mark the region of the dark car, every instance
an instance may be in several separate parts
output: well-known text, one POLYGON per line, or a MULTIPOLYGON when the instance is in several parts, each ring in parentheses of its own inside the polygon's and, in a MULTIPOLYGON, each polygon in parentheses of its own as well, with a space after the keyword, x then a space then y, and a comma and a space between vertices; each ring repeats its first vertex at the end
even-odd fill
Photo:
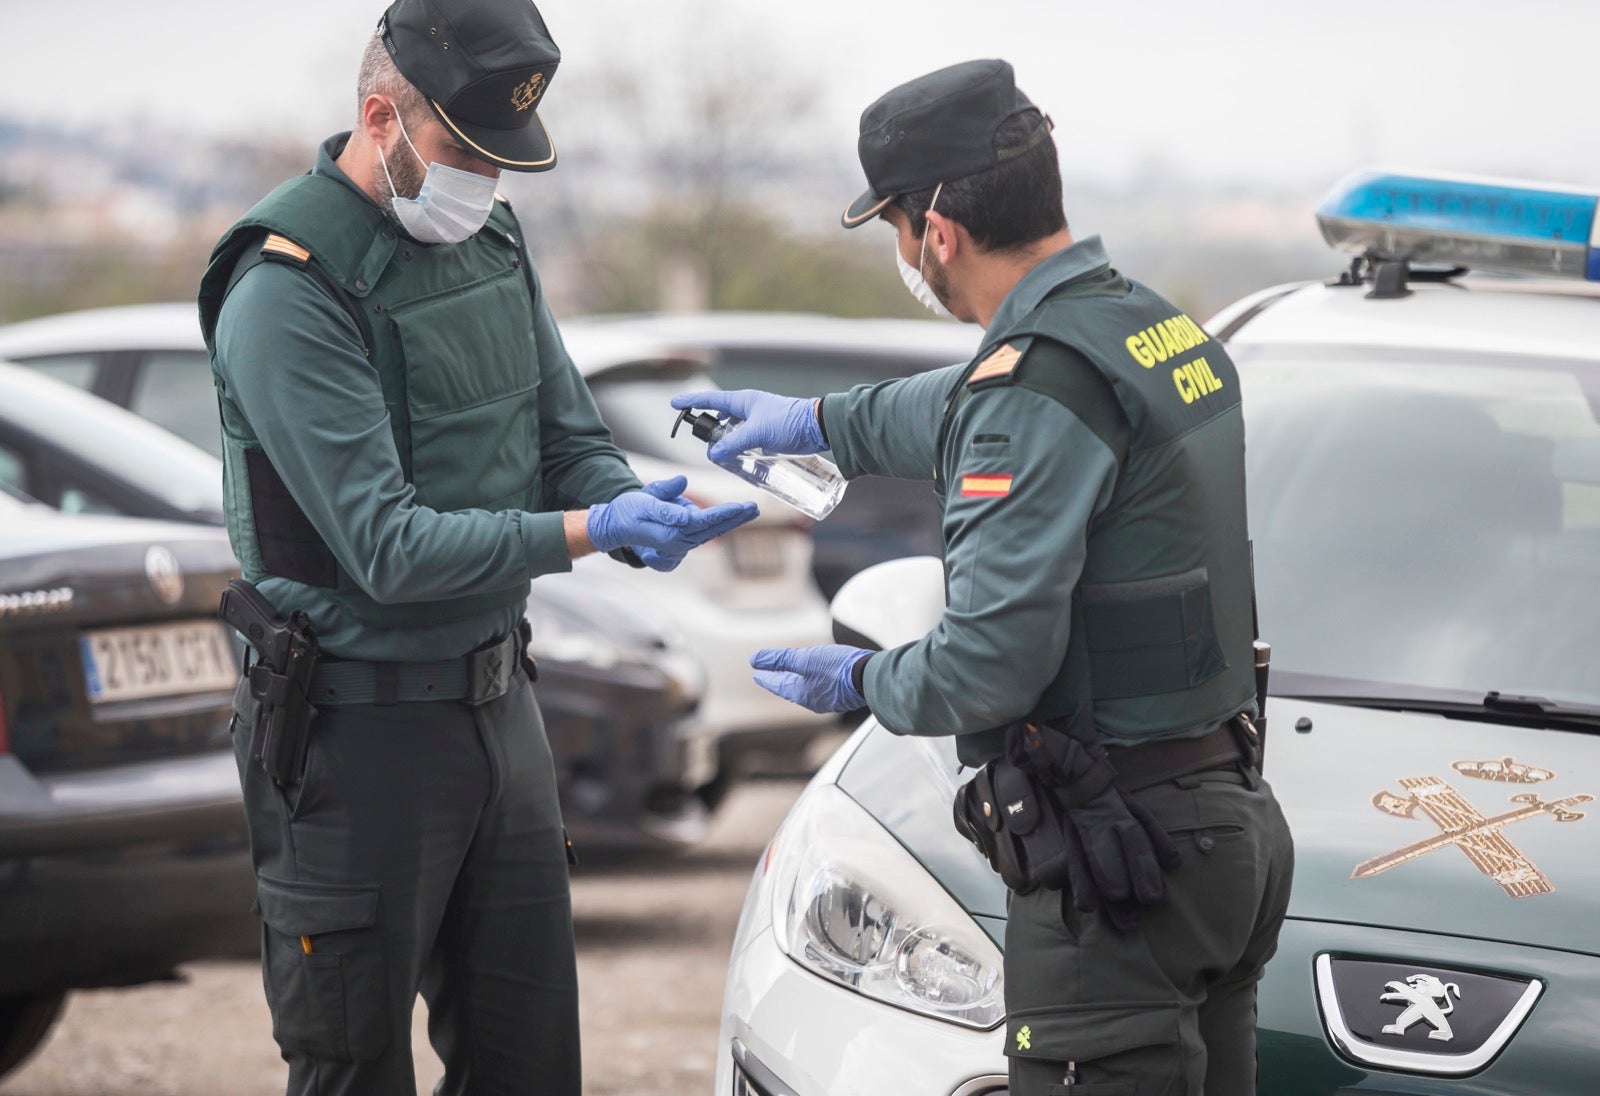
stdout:
MULTIPOLYGON (((677 731, 699 703, 704 676, 668 622, 614 590, 602 576, 588 574, 576 586, 551 575, 532 585, 528 614, 535 631, 530 650, 542 668, 537 688, 557 764, 573 841, 594 848, 695 840, 704 827, 704 797, 716 782, 715 758, 704 756, 698 739, 677 731)), ((0 362, 0 483, 65 511, 222 524, 222 463, 173 434, 108 402, 21 367, 0 362)))
POLYGON ((42 1039, 70 989, 135 983, 163 977, 184 961, 236 952, 249 937, 253 881, 228 722, 240 650, 214 614, 220 591, 238 569, 222 531, 198 525, 64 516, 0 490, 0 956, 0 1075, 17 1065, 42 1039))
MULTIPOLYGON (((911 320, 867 320, 808 315, 752 313, 704 313, 668 316, 595 318, 584 323, 600 330, 625 332, 671 346, 703 361, 716 386, 726 389, 756 388, 794 397, 815 397, 967 361, 976 352, 981 332, 974 326, 911 320)), ((830 599, 847 578, 868 566, 895 557, 941 554, 937 500, 928 482, 865 477, 852 482, 838 508, 814 529, 813 573, 823 594, 830 599)), ((693 441, 680 446, 662 435, 655 417, 629 407, 614 390, 595 390, 610 426, 625 450, 681 460, 693 441)))

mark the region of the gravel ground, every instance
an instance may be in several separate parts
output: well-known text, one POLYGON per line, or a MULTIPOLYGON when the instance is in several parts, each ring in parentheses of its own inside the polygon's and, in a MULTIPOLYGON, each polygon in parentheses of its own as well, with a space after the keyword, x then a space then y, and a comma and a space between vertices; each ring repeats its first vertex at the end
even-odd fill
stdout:
MULTIPOLYGON (((709 1093, 713 1076, 722 989, 733 932, 755 860, 802 786, 797 780, 746 783, 731 796, 706 842, 690 853, 621 865, 579 866, 573 882, 587 1092, 593 1096, 681 1096, 709 1093)), ((2 1096, 278 1096, 287 1073, 272 1041, 257 963, 207 962, 184 967, 181 982, 75 993, 47 1043, 21 1070, 0 1084, 2 1096)), ((412 1031, 420 1092, 429 1092, 443 1070, 426 1040, 426 1008, 419 1002, 412 1031)))

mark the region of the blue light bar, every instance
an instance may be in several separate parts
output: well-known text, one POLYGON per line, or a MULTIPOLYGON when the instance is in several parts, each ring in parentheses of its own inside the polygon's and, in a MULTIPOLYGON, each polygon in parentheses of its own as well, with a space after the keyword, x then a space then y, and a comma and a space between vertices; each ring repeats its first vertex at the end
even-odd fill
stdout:
POLYGON ((1428 176, 1364 170, 1347 177, 1333 188, 1315 213, 1324 237, 1334 248, 1374 258, 1600 281, 1600 193, 1520 181, 1454 176, 1428 176))

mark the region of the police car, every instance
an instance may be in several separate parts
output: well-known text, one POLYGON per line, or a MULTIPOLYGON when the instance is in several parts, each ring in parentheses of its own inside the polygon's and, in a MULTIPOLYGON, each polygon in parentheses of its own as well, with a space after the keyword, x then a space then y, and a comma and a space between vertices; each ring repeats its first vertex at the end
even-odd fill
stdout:
MULTIPOLYGON (((1600 381, 1600 194, 1543 185, 1372 172, 1341 182, 1317 213, 1326 239, 1354 257, 1342 279, 1270 288, 1223 311, 1207 327, 1238 362, 1247 420, 1250 506, 1261 628, 1274 650, 1265 769, 1294 828, 1297 856, 1292 907, 1259 994, 1260 1091, 1278 1096, 1344 1093, 1593 1093, 1596 1015, 1600 1012, 1600 813, 1600 381)), ((949 803, 962 775, 949 740, 895 737, 869 719, 807 787, 756 868, 734 943, 719 1043, 717 1096, 868 1093, 993 1096, 1006 1092, 1002 950, 1007 897, 997 878, 952 828, 949 803)), ((835 621, 888 647, 921 636, 943 609, 938 563, 896 560, 855 578, 834 600, 835 621)))

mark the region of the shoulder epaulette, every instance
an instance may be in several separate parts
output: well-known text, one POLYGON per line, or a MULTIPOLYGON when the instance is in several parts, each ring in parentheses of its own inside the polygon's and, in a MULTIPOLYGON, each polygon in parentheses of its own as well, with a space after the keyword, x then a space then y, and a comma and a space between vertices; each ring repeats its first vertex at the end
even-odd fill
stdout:
POLYGON ((269 234, 263 244, 259 252, 265 257, 288 262, 303 267, 308 263, 311 256, 310 251, 287 237, 279 234, 269 234))
POLYGON ((1006 343, 983 359, 966 381, 969 386, 977 385, 983 382, 1009 376, 1014 372, 1022 357, 1022 352, 1010 343, 1006 343))

